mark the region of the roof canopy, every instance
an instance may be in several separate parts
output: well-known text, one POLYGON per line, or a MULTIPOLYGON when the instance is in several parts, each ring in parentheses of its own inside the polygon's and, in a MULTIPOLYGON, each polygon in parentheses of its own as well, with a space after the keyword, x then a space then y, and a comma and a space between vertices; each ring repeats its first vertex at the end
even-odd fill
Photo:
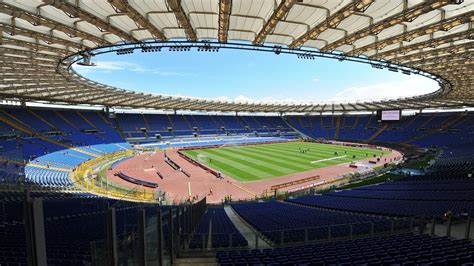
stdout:
POLYGON ((409 109, 474 106, 474 64, 473 60, 474 44, 474 2, 458 0, 425 1, 415 0, 285 0, 65 0, 21 1, 3 0, 0 4, 0 27, 2 34, 0 38, 1 67, 0 96, 6 99, 39 100, 59 103, 94 104, 115 107, 226 111, 291 112, 356 111, 394 108, 409 109), (332 104, 251 104, 223 102, 146 94, 118 89, 91 81, 76 74, 63 59, 77 52, 110 45, 145 42, 150 40, 184 40, 191 41, 214 40, 220 43, 242 41, 255 45, 277 45, 294 50, 314 48, 321 52, 336 53, 348 56, 364 56, 370 59, 381 59, 394 63, 423 70, 439 77, 441 89, 435 93, 419 97, 375 102, 332 104))

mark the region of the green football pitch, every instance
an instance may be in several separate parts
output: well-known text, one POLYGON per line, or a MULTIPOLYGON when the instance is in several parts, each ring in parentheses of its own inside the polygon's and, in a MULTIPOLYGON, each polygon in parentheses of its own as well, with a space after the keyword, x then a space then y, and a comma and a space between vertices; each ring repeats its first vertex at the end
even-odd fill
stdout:
POLYGON ((379 155, 384 153, 383 151, 368 149, 316 143, 296 142, 284 142, 286 143, 263 144, 244 146, 236 146, 182 151, 188 156, 203 163, 216 170, 239 181, 254 181, 276 177, 323 167, 345 163, 379 155), (303 154, 301 150, 307 150, 303 154))

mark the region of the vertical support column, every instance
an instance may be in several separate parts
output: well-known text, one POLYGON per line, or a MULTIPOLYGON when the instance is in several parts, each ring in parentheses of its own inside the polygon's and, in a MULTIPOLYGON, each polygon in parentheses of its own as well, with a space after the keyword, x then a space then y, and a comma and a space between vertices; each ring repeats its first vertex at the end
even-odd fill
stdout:
POLYGON ((450 237, 451 235, 451 222, 452 218, 450 214, 448 217, 446 232, 446 236, 450 237))
POLYGON ((163 242, 163 238, 162 219, 162 213, 161 208, 158 208, 157 215, 157 235, 158 239, 157 244, 158 266, 163 266, 163 248, 164 250, 163 242))
POLYGON ((47 266, 46 246, 45 239, 44 223, 43 210, 43 203, 41 198, 30 199, 29 195, 29 191, 25 191, 24 204, 24 210, 25 230, 27 250, 28 265, 47 266))
POLYGON ((138 212, 138 242, 139 256, 138 260, 140 266, 145 266, 147 265, 147 261, 146 256, 147 258, 146 251, 146 221, 145 210, 143 209, 139 209, 138 212))
POLYGON ((177 225, 176 232, 177 237, 176 241, 177 253, 179 256, 181 249, 181 236, 182 232, 181 228, 182 226, 182 222, 183 210, 181 206, 178 206, 177 209, 176 217, 177 219, 177 225))
POLYGON ((194 232, 195 227, 194 224, 196 214, 196 210, 194 205, 192 203, 190 206, 190 226, 191 230, 189 231, 194 232))
POLYGON ((109 206, 107 210, 106 218, 107 234, 107 249, 108 265, 112 266, 116 266, 118 263, 118 257, 116 237, 116 211, 114 207, 109 206))
POLYGON ((259 244, 259 240, 258 235, 259 234, 255 233, 255 249, 258 249, 259 244))
POLYGON ((420 218, 419 229, 419 233, 421 236, 424 232, 425 226, 425 218, 424 216, 420 218))
POLYGON ((185 245, 188 233, 188 229, 187 224, 188 223, 187 218, 188 210, 188 206, 184 206, 182 209, 183 213, 182 234, 183 236, 182 238, 184 241, 183 245, 185 245))
POLYGON ((192 222, 192 205, 189 205, 188 208, 188 212, 187 216, 188 224, 187 223, 188 229, 188 241, 190 240, 189 238, 193 231, 192 222))
POLYGON ((431 236, 435 235, 436 220, 434 216, 432 218, 430 231, 430 235, 433 235, 431 236))
POLYGON ((174 237, 175 235, 173 223, 173 209, 172 206, 169 210, 169 217, 168 224, 170 235, 169 239, 170 253, 170 264, 173 265, 174 263, 174 256, 175 252, 174 243, 174 237))
POLYGON ((470 239, 470 235, 471 223, 471 219, 470 215, 467 219, 466 223, 465 236, 464 238, 466 239, 470 239))

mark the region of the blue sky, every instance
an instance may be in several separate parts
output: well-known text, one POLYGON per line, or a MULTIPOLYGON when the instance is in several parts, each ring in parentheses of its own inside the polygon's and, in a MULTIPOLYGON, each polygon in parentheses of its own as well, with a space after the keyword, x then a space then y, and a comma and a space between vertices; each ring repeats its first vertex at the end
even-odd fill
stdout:
POLYGON ((118 55, 111 53, 97 56, 92 59, 97 67, 74 67, 81 74, 96 81, 121 88, 150 93, 247 102, 293 102, 348 101, 392 98, 427 93, 438 89, 437 83, 426 78, 413 75, 409 76, 384 70, 373 69, 369 65, 318 58, 311 60, 300 59, 293 55, 277 55, 269 53, 222 49, 218 52, 198 52, 194 50, 186 52, 172 52, 164 48, 162 52, 142 53, 139 49, 129 55, 118 55))

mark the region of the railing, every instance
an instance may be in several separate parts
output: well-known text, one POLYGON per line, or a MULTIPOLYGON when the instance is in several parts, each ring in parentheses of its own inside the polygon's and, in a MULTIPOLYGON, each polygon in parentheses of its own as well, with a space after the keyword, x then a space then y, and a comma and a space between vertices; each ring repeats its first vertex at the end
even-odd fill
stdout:
POLYGON ((275 230, 267 230, 258 232, 254 232, 252 236, 247 235, 246 239, 242 242, 243 236, 239 233, 220 234, 206 233, 194 233, 191 238, 183 235, 182 239, 191 239, 182 246, 183 250, 190 252, 203 252, 220 250, 225 249, 243 249, 252 248, 256 249, 270 246, 275 247, 315 244, 341 240, 350 240, 359 238, 389 235, 418 231, 420 219, 414 218, 403 218, 374 222, 369 221, 365 222, 310 227, 275 230))
POLYGON ((138 212, 138 216, 134 215, 124 215, 124 212, 120 213, 118 205, 111 208, 116 212, 115 219, 108 219, 108 228, 116 228, 115 234, 109 231, 107 233, 106 239, 99 239, 91 243, 91 249, 92 265, 144 265, 145 260, 149 265, 173 265, 176 257, 182 250, 180 247, 188 240, 187 236, 191 236, 206 209, 206 197, 196 203, 177 206, 150 208, 145 204, 141 208, 137 208, 138 212), (114 221, 117 226, 120 223, 129 225, 119 231, 115 225, 113 225, 114 221))
POLYGON ((88 161, 77 167, 71 175, 71 179, 74 181, 74 185, 78 186, 94 194, 97 194, 118 199, 122 199, 145 202, 158 202, 164 200, 159 198, 154 191, 141 186, 131 189, 109 181, 106 175, 107 168, 112 162, 126 156, 133 156, 133 150, 126 150, 105 155, 88 161))

